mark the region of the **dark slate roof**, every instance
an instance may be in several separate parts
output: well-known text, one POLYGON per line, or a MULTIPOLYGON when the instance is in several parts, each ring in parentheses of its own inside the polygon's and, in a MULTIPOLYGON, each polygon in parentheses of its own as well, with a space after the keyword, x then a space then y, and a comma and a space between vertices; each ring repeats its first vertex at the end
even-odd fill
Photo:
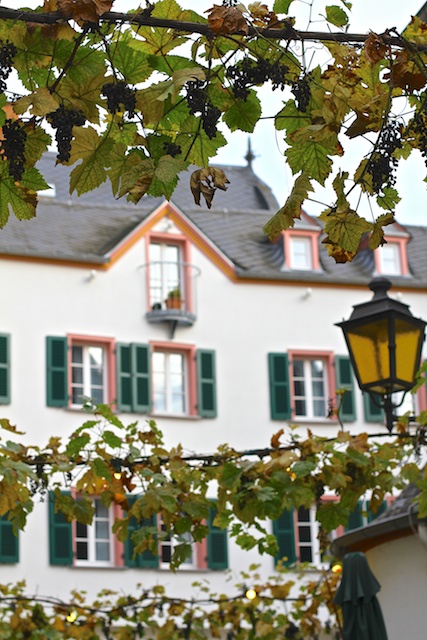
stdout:
MULTIPOLYGON (((284 270, 283 241, 270 242, 263 232, 263 226, 278 211, 279 206, 271 191, 253 172, 250 166, 221 166, 230 182, 227 192, 216 190, 211 210, 195 205, 189 186, 190 171, 182 173, 171 200, 235 265, 237 275, 242 278, 333 283, 366 285, 372 277, 374 269, 373 253, 364 248, 350 264, 337 265, 324 249, 320 250, 321 268, 317 271, 284 270)), ((55 185, 56 195, 53 199, 41 195, 36 219, 20 222, 13 216, 0 234, 0 254, 31 257, 43 257, 81 262, 100 263, 107 261, 109 252, 161 204, 162 199, 144 196, 137 205, 113 198, 109 181, 96 190, 80 196, 69 194, 69 175, 72 168, 55 164, 55 153, 47 153, 40 162, 39 167, 49 183, 55 185)), ((406 228, 410 236, 409 252, 411 276, 391 278, 394 286, 427 287, 427 261, 426 252, 427 228, 411 226, 406 228)), ((297 221, 296 226, 303 226, 307 221, 297 221)))
POLYGON ((419 494, 421 490, 414 484, 410 484, 397 496, 386 510, 374 520, 362 527, 349 531, 332 542, 332 552, 337 556, 341 556, 352 550, 356 550, 361 546, 374 546, 377 538, 390 534, 398 536, 399 532, 410 529, 414 529, 418 522, 418 507, 414 500, 419 494))

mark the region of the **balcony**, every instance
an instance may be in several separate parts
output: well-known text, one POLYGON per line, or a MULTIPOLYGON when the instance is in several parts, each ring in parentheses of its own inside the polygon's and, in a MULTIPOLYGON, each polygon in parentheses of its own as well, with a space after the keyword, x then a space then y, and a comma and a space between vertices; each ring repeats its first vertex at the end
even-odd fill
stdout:
POLYGON ((148 322, 155 324, 163 323, 168 326, 170 338, 173 338, 176 327, 191 327, 197 319, 196 306, 196 279, 200 274, 200 269, 194 265, 179 261, 173 262, 160 261, 151 262, 141 266, 145 273, 147 296, 147 310, 145 317, 148 322))

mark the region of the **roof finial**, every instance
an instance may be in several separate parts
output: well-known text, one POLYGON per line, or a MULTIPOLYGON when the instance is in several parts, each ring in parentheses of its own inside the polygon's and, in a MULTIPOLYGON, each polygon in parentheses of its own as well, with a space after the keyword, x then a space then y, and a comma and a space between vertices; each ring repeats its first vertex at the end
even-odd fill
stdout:
POLYGON ((256 156, 255 155, 252 151, 251 144, 251 140, 249 136, 248 138, 248 147, 247 152, 245 156, 247 163, 248 168, 252 169, 252 163, 256 156))

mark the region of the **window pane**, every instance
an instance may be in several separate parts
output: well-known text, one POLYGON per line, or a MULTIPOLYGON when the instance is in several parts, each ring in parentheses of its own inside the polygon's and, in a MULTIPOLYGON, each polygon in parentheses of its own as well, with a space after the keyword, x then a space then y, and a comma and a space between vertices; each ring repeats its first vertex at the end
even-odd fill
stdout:
POLYGON ((311 563, 313 561, 312 556, 312 552, 311 547, 300 547, 300 561, 303 562, 309 562, 311 563))
POLYGON ((104 520, 100 520, 102 521, 97 521, 95 524, 95 537, 98 539, 109 539, 109 522, 104 520))
POLYGON ((103 364, 103 349, 100 347, 94 347, 92 346, 88 348, 91 366, 97 366, 98 368, 102 368, 103 364))
POLYGON ((166 563, 170 563, 171 559, 172 551, 171 546, 166 544, 162 544, 161 550, 162 558, 162 562, 166 563))
POLYGON ((103 384, 103 368, 93 367, 91 369, 91 385, 98 386, 102 386, 103 384))
POLYGON ((294 360, 293 363, 293 373, 294 377, 304 377, 304 361, 300 360, 294 360))
POLYGON ((309 527, 303 526, 305 527, 299 527, 299 538, 301 543, 307 543, 311 542, 311 532, 309 527))
POLYGON ((305 385, 303 380, 295 380, 294 383, 294 392, 295 396, 304 396, 305 394, 305 385))
POLYGON ((311 254, 311 239, 304 237, 294 237, 290 239, 291 255, 291 267, 297 269, 310 269, 312 265, 311 254))
POLYGON ((298 521, 301 522, 310 522, 310 510, 303 507, 298 508, 298 521))
POLYGON ((313 395, 315 397, 319 398, 324 398, 325 394, 324 389, 324 385, 323 381, 313 381, 312 385, 313 395))
POLYGON ((312 377, 315 378, 323 378, 324 366, 324 362, 320 360, 312 360, 311 363, 311 369, 312 377))
POLYGON ((96 560, 99 561, 109 561, 110 559, 110 551, 109 546, 110 548, 109 542, 97 542, 96 545, 96 560))
POLYGON ((72 346, 72 362, 75 363, 83 363, 83 350, 82 346, 74 346, 76 345, 72 346))
POLYGON ((304 400, 295 400, 295 411, 296 415, 303 416, 307 415, 306 408, 306 404, 304 400))
POLYGON ((82 560, 87 560, 88 558, 88 546, 86 542, 77 541, 76 547, 76 551, 77 559, 82 560))
POLYGON ((81 404, 84 393, 83 392, 83 387, 78 386, 80 387, 73 387, 72 392, 72 404, 81 404))
POLYGON ((85 524, 83 524, 77 521, 76 524, 76 536, 79 538, 86 538, 87 536, 87 525, 85 524))
POLYGON ((98 517, 107 518, 108 520, 109 514, 108 509, 99 499, 95 499, 95 516, 98 517))
POLYGON ((316 417, 326 417, 326 404, 324 400, 313 400, 313 415, 316 417))
POLYGON ((99 404, 103 403, 104 399, 103 389, 92 389, 90 396, 94 403, 99 404))

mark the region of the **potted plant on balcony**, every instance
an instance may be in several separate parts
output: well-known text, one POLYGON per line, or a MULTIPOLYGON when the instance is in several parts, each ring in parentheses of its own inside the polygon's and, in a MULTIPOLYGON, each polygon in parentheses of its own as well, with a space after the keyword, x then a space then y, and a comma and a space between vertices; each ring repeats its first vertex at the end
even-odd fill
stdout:
POLYGON ((175 288, 169 292, 165 301, 165 304, 168 309, 181 309, 182 300, 181 297, 181 291, 179 288, 175 288))

